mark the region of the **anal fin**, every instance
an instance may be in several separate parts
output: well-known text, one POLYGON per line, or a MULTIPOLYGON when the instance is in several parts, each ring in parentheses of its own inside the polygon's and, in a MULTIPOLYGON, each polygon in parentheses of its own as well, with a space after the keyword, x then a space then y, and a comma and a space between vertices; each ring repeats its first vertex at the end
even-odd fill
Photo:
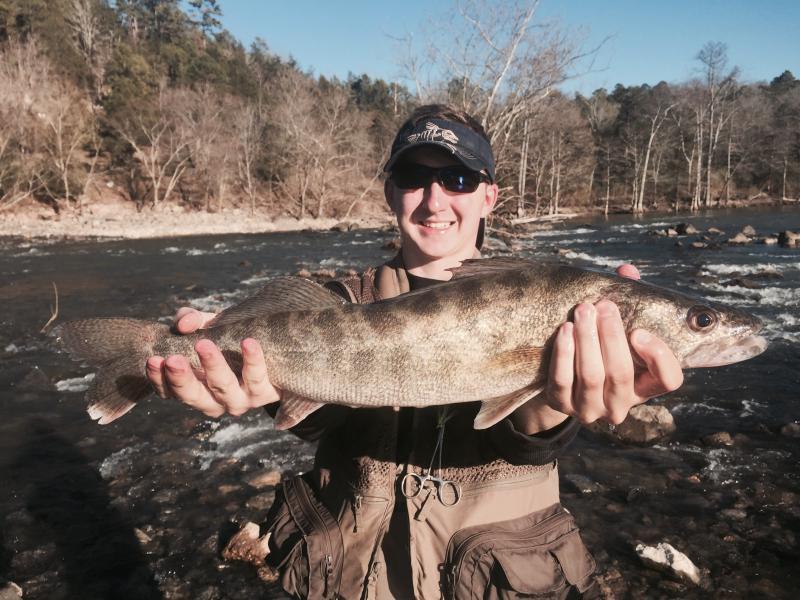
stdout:
POLYGON ((520 406, 533 398, 544 390, 545 384, 537 381, 530 385, 506 395, 482 401, 481 408, 474 420, 474 429, 485 429, 492 426, 509 415, 520 406))
POLYGON ((284 391, 279 408, 274 420, 275 429, 284 430, 293 427, 299 423, 309 415, 324 406, 324 404, 307 398, 284 391))

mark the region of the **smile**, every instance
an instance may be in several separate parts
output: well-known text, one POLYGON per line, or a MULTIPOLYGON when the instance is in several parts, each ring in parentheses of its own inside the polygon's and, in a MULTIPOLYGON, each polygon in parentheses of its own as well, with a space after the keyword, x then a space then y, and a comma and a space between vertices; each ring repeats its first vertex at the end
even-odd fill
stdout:
POLYGON ((420 224, 425 227, 437 230, 443 230, 447 229, 455 223, 453 222, 439 222, 425 221, 420 224))

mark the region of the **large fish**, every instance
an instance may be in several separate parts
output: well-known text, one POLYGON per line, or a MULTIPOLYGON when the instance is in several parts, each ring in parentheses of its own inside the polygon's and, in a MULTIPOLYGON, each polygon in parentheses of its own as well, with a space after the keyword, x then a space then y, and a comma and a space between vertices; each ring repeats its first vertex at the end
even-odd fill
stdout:
POLYGON ((57 327, 54 333, 73 356, 100 367, 88 394, 90 416, 105 425, 124 414, 152 390, 145 376, 145 359, 154 355, 184 354, 196 368, 200 366, 192 346, 202 337, 215 341, 235 371, 241 371, 240 339, 251 337, 262 343, 271 382, 284 392, 275 427, 289 428, 326 403, 363 407, 395 406, 412 407, 483 401, 474 423, 476 428, 487 428, 542 391, 546 385, 551 337, 578 303, 610 299, 618 305, 627 330, 643 328, 663 339, 686 368, 726 365, 756 356, 766 348, 766 341, 755 334, 762 328, 757 317, 639 281, 590 270, 503 258, 465 261, 447 282, 369 305, 350 304, 317 283, 298 278, 275 279, 255 295, 220 313, 203 329, 189 335, 174 335, 167 325, 130 319, 89 319, 70 322, 57 327))

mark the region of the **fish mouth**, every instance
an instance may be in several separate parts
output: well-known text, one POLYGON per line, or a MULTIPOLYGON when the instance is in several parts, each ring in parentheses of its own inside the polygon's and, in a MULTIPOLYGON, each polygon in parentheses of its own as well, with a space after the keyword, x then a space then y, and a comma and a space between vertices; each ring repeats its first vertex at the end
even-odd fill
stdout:
POLYGON ((763 336, 755 335, 750 335, 728 346, 723 346, 719 343, 714 343, 701 346, 685 357, 682 362, 682 368, 702 368, 723 366, 743 361, 754 357, 762 353, 767 348, 768 342, 763 336))

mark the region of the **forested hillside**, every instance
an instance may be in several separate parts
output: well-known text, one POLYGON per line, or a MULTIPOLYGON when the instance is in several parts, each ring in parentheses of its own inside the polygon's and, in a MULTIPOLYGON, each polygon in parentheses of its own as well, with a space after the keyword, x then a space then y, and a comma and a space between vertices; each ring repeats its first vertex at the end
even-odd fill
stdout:
POLYGON ((391 83, 366 74, 341 80, 316 76, 270 51, 267 39, 246 48, 219 25, 224 4, 215 0, 0 0, 0 211, 37 203, 60 210, 80 210, 90 199, 111 198, 145 209, 169 202, 198 210, 222 211, 235 205, 277 216, 345 218, 382 211, 380 169, 396 127, 416 104, 442 100, 467 109, 483 121, 496 149, 503 211, 513 217, 555 212, 566 206, 601 209, 695 208, 765 197, 790 200, 800 196, 800 82, 787 70, 768 82, 747 82, 727 60, 726 44, 711 41, 696 52, 695 80, 598 90, 589 97, 569 97, 558 87, 578 72, 590 50, 572 33, 537 21, 536 3, 462 2, 454 4, 451 44, 408 51, 400 66, 405 78, 391 83))

